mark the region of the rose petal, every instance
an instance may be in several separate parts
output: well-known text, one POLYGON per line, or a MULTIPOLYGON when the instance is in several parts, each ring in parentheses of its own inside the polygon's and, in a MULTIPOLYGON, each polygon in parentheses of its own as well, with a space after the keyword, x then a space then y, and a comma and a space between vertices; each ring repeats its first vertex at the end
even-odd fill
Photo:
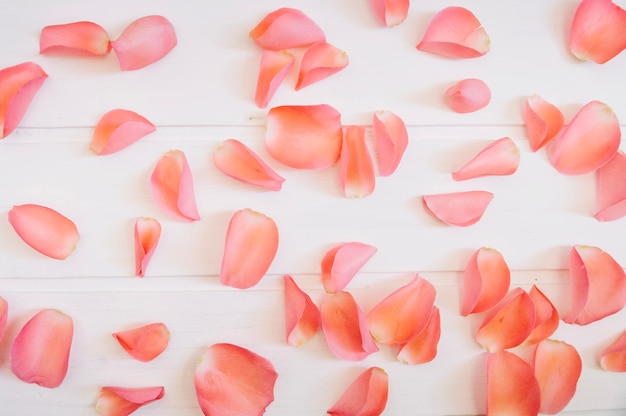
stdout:
POLYGON ((153 15, 140 18, 134 21, 124 29, 122 33, 118 39, 111 41, 111 45, 118 58, 121 70, 136 70, 149 65, 159 60, 169 53, 177 45, 177 39, 173 25, 165 17, 157 15, 153 15))
POLYGON ((397 115, 389 111, 376 111, 373 115, 373 123, 376 140, 376 152, 379 171, 380 176, 389 176, 396 170, 408 145, 408 133, 404 121, 397 115))
POLYGON ((322 283, 326 292, 331 293, 342 291, 370 258, 377 252, 377 248, 373 246, 358 242, 349 242, 340 244, 327 251, 321 262, 322 278, 322 283))
POLYGON ((623 180, 626 178, 626 155, 619 150, 607 163, 596 170, 596 199, 597 211, 594 216, 598 221, 610 221, 618 219, 626 215, 626 181, 623 180))
POLYGON ((135 276, 143 277, 147 267, 158 244, 161 233, 161 225, 156 219, 144 217, 141 217, 136 220, 134 227, 135 266, 135 276))
POLYGON ((62 260, 68 257, 75 249, 80 237, 75 224, 69 219, 53 209, 44 206, 33 204, 27 204, 23 205, 15 206, 8 212, 8 220, 20 238, 35 250, 51 258, 62 260))
POLYGON ((326 413, 335 416, 378 416, 384 411, 387 403, 388 395, 388 375, 382 368, 376 367, 371 367, 359 375, 348 387, 339 399, 326 413))
POLYGON ((221 343, 212 345, 202 356, 195 370, 194 379, 198 403, 205 415, 262 415, 266 408, 274 401, 274 388, 278 375, 272 363, 265 358, 247 349, 231 344, 221 343))
POLYGON ((291 276, 285 274, 284 279, 285 322, 286 324, 286 336, 287 344, 292 346, 301 347, 311 338, 316 334, 320 326, 320 311, 307 294, 299 288, 291 276))
POLYGON ((145 362, 151 361, 161 354, 166 348, 169 342, 170 337, 170 333, 165 324, 159 322, 150 324, 135 328, 119 332, 113 333, 113 336, 127 353, 132 357, 140 361, 145 362))
POLYGON ((267 15, 251 30, 250 35, 257 45, 264 49, 279 50, 307 46, 319 42, 324 42, 326 39, 324 33, 320 27, 301 11, 297 9, 284 7, 276 10, 267 15))
POLYGON ((28 62, 5 68, 0 70, 0 139, 3 139, 13 132, 22 120, 27 110, 35 95, 48 76, 38 64, 31 62, 28 62))
POLYGON ((113 386, 106 386, 101 388, 96 405, 97 410, 101 416, 125 416, 129 415, 141 407, 154 401, 161 399, 164 395, 164 386, 133 388, 129 388, 113 386))
POLYGON ((571 345, 561 341, 549 340, 543 340, 537 346, 534 357, 534 373, 538 382, 541 396, 540 403, 540 412, 546 414, 556 414, 563 410, 575 394, 576 388, 582 369, 582 361, 576 349, 571 345))
POLYGON ((266 149, 271 156, 278 161, 290 167, 301 169, 317 169, 330 167, 336 163, 340 156, 342 139, 342 131, 341 118, 339 112, 328 104, 306 106, 281 106, 270 109, 267 116, 265 142, 266 149))
POLYGON ((268 270, 277 252, 279 239, 278 229, 274 220, 263 214, 247 208, 236 212, 232 217, 228 226, 225 245, 220 274, 220 281, 225 285, 242 289, 251 287, 257 284, 268 270))
POLYGON ((535 94, 527 98, 524 103, 522 114, 528 137, 530 147, 533 152, 535 152, 545 145, 554 138, 555 138, 563 126, 564 122, 564 117, 561 111, 557 107, 541 98, 541 97, 535 94))
POLYGON ((453 58, 469 58, 478 57, 486 54, 490 48, 490 39, 484 28, 472 12, 462 7, 447 7, 436 14, 429 24, 422 40, 417 46, 417 49, 453 58))
POLYGON ((54 388, 60 386, 67 374, 69 358, 73 335, 73 319, 69 316, 60 311, 51 309, 43 309, 33 316, 21 329, 12 344, 10 352, 11 370, 19 379, 27 383, 34 383, 45 388, 54 388))
POLYGON ((464 274, 461 314, 466 316, 472 313, 476 313, 485 311, 493 307, 505 297, 510 287, 510 270, 502 254, 498 251, 491 248, 482 247, 474 252, 467 265, 464 274))
POLYGON ((535 309, 535 324, 533 329, 528 338, 524 341, 524 345, 529 345, 538 343, 548 338, 557 330, 560 319, 558 311, 549 299, 534 284, 529 293, 529 295, 533 301, 535 309))
POLYGON ((326 42, 319 42, 309 46, 302 57, 300 65, 298 79, 294 88, 298 90, 330 76, 338 72, 344 68, 350 63, 346 52, 326 42))
POLYGON ((501 351, 497 353, 491 353, 487 355, 487 415, 537 415, 540 407, 540 392, 538 383, 530 365, 513 353, 506 351, 501 351))
POLYGON ((409 0, 371 0, 371 4, 374 12, 379 21, 386 27, 391 27, 396 26, 404 22, 408 14, 409 7, 410 3, 409 0))
POLYGON ((588 173, 600 167, 606 163, 617 153, 621 140, 620 124, 613 110, 607 105, 599 101, 591 101, 579 111, 569 125, 564 128, 556 139, 552 141, 548 147, 548 153, 550 161, 557 171, 564 174, 572 175, 588 173))
POLYGON ((582 0, 578 5, 569 34, 569 49, 580 60, 588 60, 603 64, 617 55, 626 48, 626 11, 609 0, 582 0))
POLYGON ((1 343, 6 328, 8 317, 8 302, 4 298, 0 296, 0 341, 1 343))
POLYGON ((243 182, 258 186, 269 190, 276 191, 280 190, 285 179, 279 175, 273 170, 255 153, 243 143, 235 139, 227 139, 219 145, 214 154, 213 160, 214 164, 219 170, 225 174, 243 182))
POLYGON ((132 111, 123 109, 115 109, 108 112, 100 119, 95 128, 92 140, 90 144, 90 150, 99 155, 104 155, 114 153, 127 147, 146 135, 155 131, 156 127, 148 120, 142 116, 132 111))
POLYGON ((519 165, 520 155, 518 146, 508 137, 504 137, 491 143, 458 170, 452 173, 452 178, 457 181, 461 181, 483 176, 496 175, 510 175, 516 172, 519 165))
POLYGON ((264 50, 261 60, 257 82, 255 96, 255 104, 260 108, 265 108, 274 95, 278 88, 284 80, 293 66, 295 61, 295 56, 287 51, 283 50, 278 51, 264 50))
POLYGON ((626 372, 626 331, 625 331, 607 347, 603 350, 600 356, 600 364, 602 369, 614 372, 626 372))
POLYGON ((340 160, 340 180, 345 195, 349 198, 361 198, 373 193, 375 186, 375 176, 373 162, 367 147, 365 139, 365 128, 362 126, 349 126, 344 129, 340 160))
POLYGON ((45 26, 40 33, 40 54, 51 55, 57 54, 61 55, 78 56, 103 56, 109 53, 111 46, 107 31, 99 25, 95 23, 87 21, 81 21, 65 24, 45 26))
POLYGON ((424 195, 422 198, 424 206, 428 212, 446 224, 458 226, 469 226, 479 221, 493 197, 493 193, 486 191, 466 191, 453 193, 424 195))
POLYGON ((484 81, 471 78, 462 80, 453 85, 446 90, 444 98, 446 103, 454 112, 461 113, 467 113, 474 112, 487 106, 491 98, 491 93, 489 88, 484 81))
POLYGON ((437 348, 441 333, 440 312, 438 307, 434 305, 428 322, 426 326, 421 332, 411 339, 405 344, 401 346, 397 354, 398 360, 409 365, 418 365, 432 361, 437 356, 437 348))
POLYGON ((193 186, 193 181, 190 169, 184 153, 179 150, 170 150, 158 161, 151 175, 151 191, 153 198, 161 210, 170 216, 176 219, 187 222, 195 221, 200 219, 196 204, 193 186))

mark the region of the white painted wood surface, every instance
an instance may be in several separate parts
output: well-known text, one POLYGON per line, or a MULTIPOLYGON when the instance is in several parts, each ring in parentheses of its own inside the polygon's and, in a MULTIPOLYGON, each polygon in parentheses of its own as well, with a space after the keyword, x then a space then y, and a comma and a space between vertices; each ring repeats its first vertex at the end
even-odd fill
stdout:
MULTIPOLYGON (((391 375, 387 415, 471 415, 484 413, 484 354, 472 337, 481 317, 462 318, 458 313, 462 271, 472 251, 485 245, 501 250, 512 270, 513 284, 528 289, 536 282, 564 312, 568 305, 567 255, 573 244, 598 245, 624 266, 626 219, 602 224, 592 218, 595 207, 593 174, 567 178, 550 167, 544 152, 530 153, 521 118, 522 98, 535 92, 562 108, 568 121, 584 103, 597 99, 610 104, 622 122, 626 119, 625 78, 626 56, 622 54, 603 66, 576 61, 567 51, 566 38, 577 1, 413 1, 407 22, 391 30, 378 25, 366 0, 181 2, 140 0, 129 2, 2 0, 0 10, 0 68, 31 60, 40 64, 49 75, 18 130, 0 143, 0 293, 10 304, 9 328, 0 345, 0 415, 94 415, 98 388, 103 385, 165 385, 165 398, 138 411, 137 415, 200 415, 193 385, 193 368, 204 348, 216 342, 233 342, 268 357, 279 371, 275 400, 266 411, 268 415, 323 415, 357 374, 371 365, 379 365, 391 375), (344 71, 298 92, 293 91, 294 79, 289 77, 269 105, 328 103, 340 110, 344 124, 370 125, 373 110, 388 109, 403 117, 409 128, 410 146, 396 174, 378 180, 374 195, 356 201, 341 197, 337 167, 321 171, 295 171, 270 160, 262 145, 265 110, 257 109, 252 100, 261 52, 248 37, 249 30, 268 12, 282 6, 298 7, 320 24, 330 42, 347 51, 351 63, 344 71), (321 333, 300 350, 285 345, 281 275, 288 273, 319 303, 325 298, 319 278, 319 263, 326 249, 342 241, 361 241, 377 246, 378 252, 348 287, 365 311, 417 272, 435 284, 442 317, 442 335, 438 357, 429 364, 413 367, 402 365, 385 348, 361 362, 346 362, 331 356, 321 333), (67 58, 38 56, 38 32, 46 25, 90 19, 106 28, 114 39, 130 21, 148 14, 163 14, 175 25, 179 44, 166 58, 137 72, 120 72, 114 54, 104 58, 67 58), (74 317, 76 330, 68 375, 62 386, 51 391, 21 382, 9 371, 9 345, 23 323, 40 308, 59 308, 74 317), (264 281, 245 291, 220 286, 218 275, 227 223, 233 212, 249 206, 276 219, 282 237, 278 254, 264 281), (415 47, 434 13, 452 3, 472 9, 491 36, 492 52, 478 59, 457 61, 417 51, 415 47), (5 216, 13 204, 36 203, 51 206, 76 221, 82 237, 75 253, 63 262, 45 258, 26 246, 11 229, 5 216), (173 148, 185 151, 193 173, 201 221, 188 225, 171 220, 159 211, 149 195, 148 180, 153 167, 160 155, 173 148), (211 165, 212 152, 221 141, 232 136, 246 142, 287 180, 279 193, 260 191, 223 175, 211 165), (117 107, 134 110, 157 124, 157 131, 116 155, 96 157, 87 150, 93 127, 103 113, 117 107), (425 214, 419 198, 424 194, 473 189, 491 190, 496 196, 479 224, 465 228, 446 227, 425 214), (449 174, 490 141, 505 136, 515 139, 521 150, 520 170, 514 175, 453 182, 449 174), (112 332, 155 321, 164 321, 173 333, 169 349, 152 363, 141 363, 129 359, 111 336, 112 332), (467 77, 483 78, 492 89, 492 103, 478 113, 459 115, 447 110, 441 98, 448 85, 467 77), (162 240, 144 279, 133 277, 132 224, 138 215, 158 217, 163 226, 162 240)), ((585 327, 562 325, 553 337, 574 344, 582 355, 584 368, 577 393, 563 415, 626 415, 626 377, 600 370, 596 355, 626 327, 626 311, 585 327)))

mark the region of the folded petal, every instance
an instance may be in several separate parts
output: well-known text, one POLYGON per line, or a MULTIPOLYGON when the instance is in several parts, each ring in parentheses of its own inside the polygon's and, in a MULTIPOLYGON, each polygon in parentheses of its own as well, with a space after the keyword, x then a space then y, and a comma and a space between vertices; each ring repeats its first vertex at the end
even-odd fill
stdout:
POLYGON ((309 46, 302 57, 300 65, 298 79, 295 86, 296 91, 300 89, 319 81, 332 75, 346 67, 350 63, 346 52, 326 42, 319 42, 309 46))
POLYGON ((467 265, 464 274, 461 313, 464 316, 474 313, 482 312, 492 308, 506 296, 510 286, 510 270, 502 254, 498 251, 491 248, 482 247, 474 252, 467 265))
POLYGON ((535 324, 533 329, 528 338, 524 341, 524 345, 530 345, 535 344, 548 338, 557 330, 560 319, 559 314, 557 310, 550 300, 546 297, 544 293, 539 290, 534 284, 529 293, 529 295, 533 301, 535 309, 535 324))
POLYGON ((362 360, 374 352, 379 351, 370 333, 365 315, 352 296, 349 292, 342 291, 332 295, 323 302, 320 310, 322 327, 327 343, 331 352, 336 356, 345 360, 358 361, 362 360))
POLYGON ((432 361, 437 356, 437 348, 441 333, 440 312, 438 307, 434 305, 428 322, 426 326, 421 332, 404 344, 400 346, 397 356, 398 360, 409 365, 418 365, 432 361))
POLYGON ((61 385, 67 373, 73 334, 73 319, 61 311, 52 309, 43 309, 34 315, 20 330, 11 347, 10 354, 10 364, 12 372, 21 380, 27 383, 34 383, 45 388, 55 388, 61 385))
POLYGON ((530 365, 513 353, 506 351, 495 352, 487 355, 487 415, 506 415, 533 416, 538 414, 540 405, 540 392, 538 383, 530 365))
POLYGON ((490 89, 484 81, 477 79, 471 78, 462 80, 453 85, 446 90, 444 97, 446 103, 454 112, 461 113, 467 113, 474 112, 485 107, 490 102, 491 96, 490 89))
POLYGON ((45 26, 40 33, 40 54, 53 55, 53 54, 73 56, 103 56, 109 53, 111 46, 107 31, 99 25, 95 23, 87 21, 81 21, 65 24, 45 26))
POLYGON ((285 179, 279 175, 272 169, 255 153, 243 143, 235 139, 227 139, 219 145, 213 156, 214 165, 225 174, 243 182, 258 186, 269 190, 276 191, 280 190, 285 179))
POLYGON ((144 217, 141 217, 136 220, 134 227, 135 266, 135 272, 136 276, 143 277, 147 267, 158 244, 161 233, 161 225, 156 219, 144 217))
POLYGON ((365 127, 353 125, 345 128, 341 149, 340 164, 340 180, 345 195, 349 198, 359 198, 364 197, 372 193, 375 187, 375 177, 373 161, 368 150, 365 138, 365 127))
POLYGON ((316 334, 320 326, 320 311, 308 295, 298 287, 296 283, 291 276, 285 274, 284 279, 285 322, 286 324, 286 339, 288 345, 299 347, 303 345, 316 334))
POLYGON ((408 145, 408 133, 404 121, 397 115, 389 111, 381 111, 374 112, 373 119, 373 123, 376 141, 376 153, 379 171, 379 174, 383 176, 389 176, 396 170, 408 145))
POLYGON ((388 394, 388 375, 382 368, 376 367, 371 367, 362 373, 351 383, 338 400, 327 413, 333 416, 377 416, 383 413, 387 404, 388 394))
POLYGON ((520 155, 518 146, 508 137, 504 137, 491 143, 477 154, 468 162, 458 170, 452 173, 452 178, 457 181, 470 179, 482 176, 497 175, 510 175, 516 172, 519 165, 520 155))
POLYGON ((278 229, 273 219, 259 212, 247 208, 236 212, 232 217, 228 226, 220 274, 222 284, 240 289, 249 288, 256 285, 268 270, 277 252, 279 239, 278 229))
POLYGON ((135 328, 119 332, 113 333, 113 336, 127 353, 132 357, 140 361, 145 362, 151 361, 161 354, 166 348, 169 342, 170 337, 170 333, 165 324, 159 322, 150 324, 135 328))
POLYGON ((619 150, 607 163, 596 170, 596 199, 597 211, 594 216, 598 221, 611 221, 621 218, 626 215, 626 181, 623 180, 626 178, 626 155, 619 150))
POLYGON ((424 206, 428 212, 446 224, 458 226, 469 226, 479 221, 494 196, 491 192, 477 190, 479 191, 468 191, 440 194, 424 195, 422 198, 424 206))
POLYGON ((569 49, 579 60, 592 61, 602 64, 610 60, 626 48, 626 11, 610 0, 582 0, 578 5, 569 34, 569 49))
POLYGON ((22 120, 27 110, 35 95, 48 76, 40 66, 32 62, 28 62, 5 68, 0 70, 0 139, 3 139, 13 132, 22 120))
POLYGON ((417 49, 453 58, 472 58, 484 55, 490 50, 490 39, 484 28, 472 12, 464 7, 446 7, 436 14, 429 24, 422 40, 417 46, 417 49))
POLYGON ((274 399, 274 388, 278 375, 272 363, 265 358, 247 349, 232 344, 221 343, 210 346, 202 356, 195 369, 194 380, 198 402, 204 414, 213 416, 222 415, 262 415, 274 399))
POLYGON ((286 50, 272 51, 274 50, 264 50, 261 60, 257 82, 255 96, 255 104, 260 108, 265 108, 274 95, 278 88, 284 80, 293 66, 295 61, 295 56, 286 50))
POLYGON ((305 106, 281 106, 270 109, 267 116, 265 142, 266 149, 271 156, 278 161, 290 167, 301 169, 317 169, 330 167, 336 163, 340 156, 342 140, 342 129, 340 113, 331 106, 324 104, 305 106))
POLYGON ((8 302, 4 298, 0 296, 0 341, 1 343, 6 328, 8 316, 8 302))
POLYGON ((184 153, 179 150, 170 150, 158 161, 151 175, 151 191, 153 198, 161 210, 170 216, 176 219, 187 222, 195 221, 200 219, 196 204, 191 171, 184 153))
POLYGON ((160 399, 164 396, 164 386, 133 388, 129 388, 113 386, 106 386, 101 388, 96 405, 96 409, 101 416, 127 416, 143 406, 160 399))
POLYGON ((534 153, 558 135, 564 124, 564 117, 561 111, 554 105, 546 101, 536 94, 527 98, 524 103, 522 114, 528 137, 530 148, 534 153))
POLYGON ((307 46, 319 42, 323 42, 326 40, 325 35, 321 28, 303 12, 297 9, 284 7, 276 10, 268 14, 251 30, 250 35, 257 45, 264 49, 279 50, 307 46))
POLYGON ((377 251, 376 247, 366 244, 358 242, 349 242, 340 244, 327 251, 321 262, 322 278, 322 283, 326 292, 331 293, 342 291, 365 264, 377 251))
POLYGON ((600 364, 602 369, 615 372, 626 372, 626 332, 624 330, 616 340, 611 343, 608 347, 603 350, 600 356, 600 364))
POLYGON ((591 101, 579 111, 569 125, 564 128, 556 139, 552 141, 548 147, 548 154, 551 164, 561 173, 571 175, 588 173, 600 167, 606 163, 617 153, 621 140, 620 124, 613 110, 607 105, 599 101, 591 101))
POLYGON ((408 14, 410 2, 409 0, 371 0, 371 4, 374 12, 379 21, 386 27, 391 27, 396 26, 404 22, 408 14))
POLYGON ((159 60, 169 53, 177 45, 177 37, 173 26, 171 22, 163 16, 155 15, 151 15, 137 19, 124 29, 122 33, 118 39, 111 41, 111 45, 118 58, 121 70, 136 70, 149 65, 159 60))
POLYGON ((75 224, 69 219, 53 209, 44 206, 33 204, 27 204, 23 205, 15 206, 8 212, 8 220, 20 238, 35 250, 51 258, 62 260, 68 257, 75 249, 80 237, 75 224))
POLYGON ((156 127, 148 120, 142 116, 132 111, 123 109, 115 109, 108 112, 100 119, 95 128, 90 146, 90 150, 99 155, 104 155, 114 153, 127 147, 146 135, 155 131, 156 127))

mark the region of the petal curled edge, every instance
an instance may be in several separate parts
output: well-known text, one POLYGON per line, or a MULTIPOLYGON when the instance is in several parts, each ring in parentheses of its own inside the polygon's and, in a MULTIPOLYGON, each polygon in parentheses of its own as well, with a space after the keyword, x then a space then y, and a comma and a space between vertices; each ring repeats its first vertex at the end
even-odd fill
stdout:
POLYGON ((493 198, 492 192, 476 190, 441 194, 424 195, 422 199, 425 209, 432 215, 447 224, 457 226, 469 226, 479 221, 493 198))
POLYGON ((150 403, 161 399, 164 395, 164 386, 130 388, 114 386, 105 386, 100 389, 99 396, 96 405, 96 409, 101 416, 125 416, 129 415, 141 407, 150 403))
POLYGON ((261 59, 255 94, 255 104, 260 108, 265 108, 276 92, 278 88, 282 83, 295 63, 295 56, 289 52, 284 50, 277 51, 269 50, 264 50, 261 59))
POLYGON ((320 311, 307 294, 299 288, 293 278, 285 274, 284 279, 285 324, 286 328, 286 341, 288 345, 298 347, 302 346, 317 333, 320 326, 320 311))
POLYGON ((555 138, 564 125, 564 117, 561 111, 554 105, 535 94, 526 99, 523 106, 522 114, 528 137, 530 147, 533 152, 535 152, 544 146, 553 139, 555 138))
POLYGON ((280 8, 268 14, 251 30, 250 35, 254 42, 263 49, 279 50, 307 46, 319 42, 324 42, 326 39, 325 35, 321 28, 303 12, 297 9, 284 7, 286 8, 280 8))
POLYGON ((179 150, 170 150, 158 161, 151 175, 151 193, 155 201, 161 210, 170 216, 176 219, 187 222, 192 222, 200 219, 196 204, 192 175, 185 154, 179 150))
POLYGON ((529 292, 529 295, 533 301, 535 309, 535 324, 533 330, 523 344, 528 345, 536 344, 548 338, 557 330, 560 320, 559 314, 556 308, 543 292, 538 289, 536 285, 534 285, 529 292))
POLYGON ((108 54, 111 48, 110 40, 105 29, 99 25, 95 23, 87 21, 80 21, 71 23, 56 25, 45 26, 41 31, 39 44, 40 48, 40 54, 50 55, 59 54, 57 55, 80 56, 84 55, 91 56, 103 56, 108 54))
POLYGON ((376 16, 380 22, 382 24, 387 27, 391 27, 396 26, 404 22, 408 14, 410 2, 409 0, 371 0, 371 5, 376 16))
POLYGON ((418 365, 432 361, 436 357, 438 344, 441 333, 440 312, 437 306, 434 305, 427 326, 421 332, 411 339, 406 344, 401 345, 396 358, 403 363, 411 365, 418 365))
POLYGON ((596 170, 596 201, 597 211, 594 216, 598 221, 612 221, 626 216, 626 181, 623 180, 626 178, 626 156, 622 151, 618 151, 606 164, 596 170))
POLYGON ((485 107, 489 104, 491 97, 491 91, 485 82, 479 79, 469 78, 460 81, 448 88, 445 92, 444 98, 447 105, 456 113, 468 113, 477 111, 485 107))
POLYGON ((602 64, 610 60, 626 48, 626 11, 610 0, 582 0, 578 5, 569 34, 569 49, 579 60, 592 61, 602 64))
POLYGON ((540 393, 539 386, 531 366, 516 355, 507 351, 488 354, 486 366, 487 370, 487 415, 537 415, 540 407, 540 393))
POLYGON ((345 68, 350 63, 346 52, 326 42, 319 42, 309 46, 302 57, 300 65, 298 79, 295 86, 296 91, 300 89, 317 82, 334 74, 345 68))
POLYGON ((508 137, 504 137, 491 143, 482 150, 467 163, 458 170, 452 173, 452 178, 457 181, 461 181, 483 176, 496 175, 510 175, 516 172, 520 161, 520 154, 519 149, 513 140, 508 137))
POLYGON ((326 252, 321 263, 322 279, 322 283, 326 292, 331 293, 342 291, 354 277, 357 273, 377 251, 376 247, 366 244, 358 242, 350 242, 337 245, 326 252))
POLYGON ((135 328, 119 332, 113 333, 113 336, 127 353, 132 357, 140 361, 145 362, 151 361, 160 355, 166 349, 170 339, 170 333, 166 325, 160 322, 150 324, 135 328))
POLYGON ((626 331, 623 331, 618 338, 614 340, 611 344, 604 349, 600 355, 600 364, 601 368, 607 371, 620 372, 626 372, 626 331))
POLYGON ((475 251, 468 262, 464 272, 463 291, 462 296, 461 315, 466 316, 472 313, 476 313, 485 311, 493 307, 505 297, 510 287, 510 270, 502 254, 493 248, 482 247, 475 251))
POLYGON ((397 115, 389 111, 380 110, 373 113, 373 122, 376 144, 376 153, 379 171, 380 176, 390 176, 397 168, 408 145, 408 133, 404 121, 397 115))
POLYGON ((374 191, 375 185, 375 177, 373 161, 366 144, 365 135, 365 128, 362 126, 347 126, 344 131, 340 157, 340 180, 345 196, 349 198, 360 198, 368 196, 374 191))
POLYGON ((161 225, 156 219, 144 217, 136 218, 134 229, 135 264, 135 275, 139 277, 143 277, 150 261, 158 245, 161 233, 161 225))
POLYGON ((98 155, 105 155, 117 152, 127 147, 147 135, 155 131, 157 127, 144 117, 132 111, 123 109, 115 109, 108 112, 100 119, 95 128, 93 136, 90 145, 90 150, 98 155))
POLYGON ((4 298, 0 296, 0 341, 1 343, 6 328, 8 317, 8 302, 4 298))
POLYGON ((347 388, 339 399, 327 412, 329 414, 333 416, 377 416, 383 413, 387 403, 388 395, 388 375, 381 367, 371 367, 359 375, 347 388))

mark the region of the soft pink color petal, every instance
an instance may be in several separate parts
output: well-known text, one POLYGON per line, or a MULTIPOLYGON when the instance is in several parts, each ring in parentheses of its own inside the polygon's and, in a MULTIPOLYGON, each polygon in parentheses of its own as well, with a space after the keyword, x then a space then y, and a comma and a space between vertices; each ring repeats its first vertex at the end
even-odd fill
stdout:
POLYGON ((391 27, 396 26, 404 22, 408 14, 410 2, 409 0, 370 0, 374 12, 380 23, 387 27, 391 27))
POLYGON ((540 404, 540 413, 547 414, 556 414, 565 408, 574 395, 582 369, 582 361, 575 347, 562 341, 548 340, 543 340, 537 346, 534 357, 534 373, 539 385, 541 397, 540 404))
POLYGON ((373 123, 376 141, 376 153, 379 171, 380 176, 389 176, 396 170, 408 145, 408 133, 404 121, 398 116, 390 111, 386 111, 380 110, 373 113, 373 123))
POLYGON ((141 138, 155 131, 157 127, 144 117, 132 111, 123 109, 115 109, 108 112, 100 119, 95 128, 93 136, 90 145, 90 150, 98 155, 104 155, 117 152, 127 147, 137 141, 141 138))
POLYGON ((256 285, 266 273, 275 257, 278 248, 279 236, 278 229, 273 219, 259 212, 247 208, 234 213, 229 223, 226 236, 225 247, 221 266, 220 277, 221 283, 228 286, 242 289, 249 288, 256 285))
POLYGON ((286 326, 286 338, 287 344, 292 346, 301 347, 316 334, 320 326, 320 311, 307 294, 299 288, 293 278, 285 274, 284 279, 285 322, 286 326))
POLYGON ((510 175, 516 172, 520 161, 520 154, 519 149, 515 142, 508 137, 504 137, 491 143, 482 150, 458 170, 452 173, 452 178, 457 181, 461 181, 483 176, 496 175, 510 175))
POLYGON ((485 311, 493 307, 505 297, 510 287, 510 270, 502 254, 493 248, 481 247, 473 253, 465 269, 462 296, 461 315, 466 316, 472 313, 476 313, 485 311))
POLYGON ((610 0, 582 0, 578 5, 569 34, 569 49, 579 60, 590 61, 602 64, 610 60, 626 48, 626 11, 610 0))
POLYGON ((400 346, 397 356, 398 360, 409 365, 417 365, 433 361, 437 354, 437 349, 441 333, 440 312, 438 307, 434 305, 428 322, 426 326, 421 332, 411 339, 405 344, 400 346))
POLYGON ((220 171, 229 176, 238 180, 272 191, 279 191, 285 179, 278 174, 263 161, 259 156, 243 143, 238 140, 230 138, 220 144, 214 154, 213 159, 214 164, 220 171))
POLYGON ((557 136, 564 124, 564 117, 559 108, 535 94, 527 98, 524 103, 522 114, 528 137, 530 148, 534 152, 540 149, 557 136))
POLYGON ((327 251, 321 262, 322 279, 322 283, 326 292, 331 293, 342 291, 371 257, 377 252, 377 248, 370 245, 358 242, 349 242, 337 245, 327 251))
POLYGON ((626 156, 622 151, 618 151, 607 163, 596 170, 596 201, 597 211, 594 216, 598 221, 612 221, 626 216, 626 179, 626 156))
POLYGON ((522 359, 513 353, 506 351, 501 351, 497 353, 491 353, 487 355, 487 402, 486 409, 487 415, 535 416, 539 413, 540 401, 540 392, 539 385, 534 375, 532 367, 522 359))
POLYGON ((298 79, 294 88, 298 90, 330 76, 345 68, 350 63, 346 52, 326 42, 319 42, 309 46, 302 57, 300 64, 298 79))
POLYGON ((340 181, 345 195, 349 198, 361 198, 369 195, 374 191, 375 185, 375 175, 373 161, 366 144, 364 127, 354 125, 345 127, 341 149, 340 162, 340 181))
POLYGON ((600 364, 601 368, 607 371, 618 372, 626 372, 626 331, 623 331, 618 338, 614 340, 611 344, 604 349, 600 355, 600 364))
POLYGON ((324 42, 326 39, 323 30, 305 14, 301 11, 297 9, 284 7, 276 10, 268 14, 251 30, 250 35, 257 45, 264 49, 279 50, 307 46, 319 42, 324 42))
POLYGON ((549 160, 558 172, 565 174, 574 175, 588 173, 607 163, 618 151, 621 140, 621 133, 619 121, 611 108, 607 105, 599 101, 591 101, 579 111, 569 125, 564 128, 556 139, 550 142, 548 149, 549 160))
POLYGON ((535 309, 535 324, 533 329, 528 338, 524 341, 524 345, 530 345, 538 343, 548 338, 557 330, 560 320, 559 314, 556 308, 543 292, 542 293, 534 284, 529 293, 529 295, 533 301, 535 309))
POLYGON ((135 275, 139 277, 143 277, 150 261, 158 245, 161 233, 161 226, 157 219, 145 217, 141 217, 136 219, 134 227, 135 268, 135 275))
POLYGON ((0 296, 0 341, 1 343, 6 328, 8 316, 8 302, 4 298, 0 296))
POLYGON ((491 98, 491 91, 485 82, 478 79, 471 78, 462 80, 448 88, 445 92, 444 99, 446 103, 454 112, 461 113, 468 113, 477 111, 487 106, 491 98))
POLYGON ((11 347, 10 354, 10 361, 11 371, 21 380, 27 383, 34 383, 45 388, 55 388, 61 385, 67 373, 69 359, 73 336, 73 319, 61 311, 52 309, 43 309, 34 315, 20 330, 11 347))
POLYGON ((56 25, 45 26, 41 31, 39 44, 40 48, 40 54, 53 55, 84 56, 103 56, 108 54, 111 48, 110 41, 106 30, 99 25, 95 23, 87 21, 80 21, 71 23, 56 25))
POLYGON ((274 159, 290 167, 301 169, 318 169, 330 167, 336 163, 340 156, 343 135, 340 113, 334 108, 325 104, 320 105, 298 106, 281 106, 270 109, 267 115, 265 141, 265 145, 268 152, 274 159))
POLYGON ((272 363, 265 358, 245 348, 232 344, 221 343, 210 346, 202 356, 195 369, 194 380, 198 402, 205 416, 219 416, 223 415, 242 416, 255 416, 264 414, 265 410, 274 400, 274 388, 278 375, 272 363))
POLYGON ((76 225, 68 218, 56 211, 48 207, 34 204, 26 204, 12 207, 8 214, 8 219, 13 228, 23 241, 37 251, 51 258, 62 260, 68 257, 75 249, 80 238, 76 225))
POLYGON ((127 353, 132 357, 140 361, 145 362, 151 361, 161 354, 167 348, 170 338, 170 332, 165 324, 158 322, 119 332, 113 333, 113 336, 127 353))
POLYGON ((35 95, 48 76, 38 64, 31 62, 27 62, 6 68, 0 70, 0 139, 3 139, 13 132, 22 120, 27 110, 35 95))
POLYGON ((479 221, 493 198, 492 192, 476 190, 477 191, 468 191, 439 194, 423 195, 422 199, 424 207, 429 213, 443 222, 450 225, 461 226, 469 226, 479 221))
POLYGON ((274 50, 264 50, 261 60, 259 72, 257 80, 255 96, 255 104, 260 108, 265 108, 274 95, 278 88, 282 83, 295 63, 295 56, 286 50, 272 51, 274 50))
POLYGON ((333 416, 377 416, 383 413, 386 407, 388 396, 388 375, 382 368, 376 367, 371 367, 359 375, 348 387, 339 399, 327 412, 329 414, 333 416))
POLYGON ((96 409, 101 416, 127 416, 134 412, 141 407, 157 400, 160 400, 164 395, 164 386, 131 388, 112 386, 105 386, 100 389, 99 396, 96 405, 96 409))

